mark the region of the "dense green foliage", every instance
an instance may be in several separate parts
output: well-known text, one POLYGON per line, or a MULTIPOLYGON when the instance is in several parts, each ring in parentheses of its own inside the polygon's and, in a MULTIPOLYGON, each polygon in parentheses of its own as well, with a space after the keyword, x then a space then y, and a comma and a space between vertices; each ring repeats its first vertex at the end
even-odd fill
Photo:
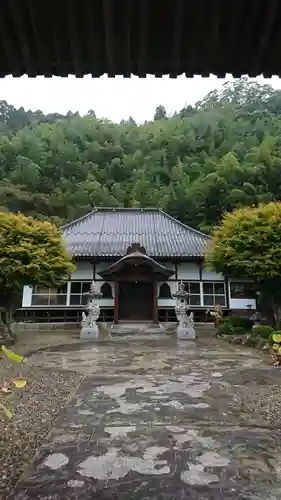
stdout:
MULTIPOLYGON (((68 278, 69 274, 75 269, 70 256, 67 252, 63 241, 59 229, 47 221, 38 221, 30 217, 27 217, 22 214, 15 214, 8 212, 0 212, 0 305, 11 312, 19 297, 23 286, 27 283, 34 286, 37 285, 47 287, 55 286, 65 282, 68 278)), ((9 320, 5 315, 8 327, 9 320)))
POLYGON ((267 325, 256 325, 253 327, 253 331, 254 335, 262 338, 269 339, 273 333, 274 331, 274 330, 271 326, 267 325))
POLYGON ((47 221, 38 221, 30 217, 19 214, 0 212, 0 283, 1 299, 4 294, 3 289, 14 288, 16 282, 21 286, 27 283, 34 285, 47 286, 55 286, 68 280, 69 273, 76 268, 72 263, 72 258, 67 252, 59 229, 47 221))
POLYGON ((273 343, 271 351, 271 355, 273 359, 275 367, 276 366, 281 366, 281 331, 275 331, 272 335, 272 341, 273 343))
POLYGON ((226 323, 230 325, 235 328, 236 327, 240 327, 244 329, 244 331, 247 330, 251 330, 253 326, 254 323, 253 322, 250 318, 243 316, 234 315, 232 316, 228 316, 223 319, 223 323, 226 323))
POLYGON ((71 113, 64 116, 54 114, 46 116, 41 112, 17 110, 5 102, 0 103, 0 207, 40 218, 50 218, 58 224, 82 215, 96 206, 154 206, 159 207, 194 227, 207 231, 220 219, 222 212, 240 206, 281 199, 281 91, 275 91, 268 85, 263 86, 241 79, 207 95, 205 99, 194 106, 188 106, 169 118, 163 106, 158 106, 153 121, 138 126, 131 118, 118 124, 96 118, 92 110, 84 117, 71 113))
POLYGON ((225 213, 220 224, 214 229, 205 262, 215 271, 234 276, 242 276, 255 281, 257 287, 261 294, 263 305, 271 307, 276 325, 281 325, 281 202, 271 202, 267 204, 261 204, 256 207, 249 207, 239 208, 230 213, 225 213))
POLYGON ((217 330, 217 335, 232 335, 233 333, 233 327, 228 323, 223 321, 218 325, 217 330))
POLYGON ((242 316, 235 315, 231 316, 227 316, 222 318, 217 329, 217 334, 220 335, 244 334, 251 331, 253 326, 253 322, 250 318, 242 316))

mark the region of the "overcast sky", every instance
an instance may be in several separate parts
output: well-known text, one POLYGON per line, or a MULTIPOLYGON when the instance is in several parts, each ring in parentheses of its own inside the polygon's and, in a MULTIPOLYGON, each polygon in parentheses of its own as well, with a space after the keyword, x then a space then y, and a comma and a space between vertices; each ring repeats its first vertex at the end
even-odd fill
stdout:
MULTIPOLYGON (((206 78, 196 77, 192 79, 188 79, 183 76, 176 79, 170 79, 166 77, 159 79, 150 76, 145 79, 134 77, 127 79, 120 77, 111 80, 105 76, 95 80, 89 76, 79 79, 71 76, 67 78, 45 78, 41 77, 33 78, 14 78, 10 77, 0 80, 0 100, 4 100, 18 108, 22 105, 25 109, 40 110, 46 113, 53 112, 65 113, 69 110, 78 111, 82 114, 86 113, 89 109, 93 109, 98 117, 105 117, 118 122, 131 116, 139 123, 152 118, 157 105, 163 104, 170 115, 179 110, 186 104, 193 104, 204 97, 210 90, 221 87, 226 80, 230 80, 230 76, 225 80, 219 79, 213 76, 206 78)), ((257 78, 260 82, 271 83, 274 88, 281 88, 281 80, 275 77, 270 79, 257 78)))

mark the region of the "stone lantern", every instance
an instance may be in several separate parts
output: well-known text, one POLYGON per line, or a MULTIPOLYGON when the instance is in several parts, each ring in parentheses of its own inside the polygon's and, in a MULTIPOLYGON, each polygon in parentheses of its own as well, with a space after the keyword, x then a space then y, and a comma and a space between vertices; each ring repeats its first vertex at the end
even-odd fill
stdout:
POLYGON ((195 339, 195 334, 193 313, 191 312, 189 316, 187 315, 187 311, 189 307, 188 302, 189 293, 185 289, 184 283, 181 281, 178 285, 178 290, 173 296, 176 300, 175 312, 178 321, 177 332, 177 338, 181 340, 191 340, 195 339))
POLYGON ((99 317, 100 313, 100 308, 96 301, 101 298, 103 294, 98 291, 96 287, 94 280, 91 284, 89 291, 83 294, 88 297, 87 302, 87 315, 84 311, 82 314, 81 328, 80 335, 81 340, 97 340, 99 337, 99 328, 96 322, 99 317))

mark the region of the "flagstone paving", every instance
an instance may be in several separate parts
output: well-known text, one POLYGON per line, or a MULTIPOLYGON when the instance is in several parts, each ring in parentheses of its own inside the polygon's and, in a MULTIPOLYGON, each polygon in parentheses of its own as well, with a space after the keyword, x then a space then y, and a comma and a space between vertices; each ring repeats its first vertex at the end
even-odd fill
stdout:
POLYGON ((279 388, 281 372, 272 368, 261 352, 228 345, 216 340, 178 343, 174 340, 154 342, 131 341, 116 342, 59 348, 31 356, 28 363, 49 368, 54 367, 83 373, 84 378, 71 402, 61 410, 61 414, 44 445, 16 489, 15 500, 43 499, 55 500, 78 499, 191 500, 279 500, 281 496, 281 435, 279 414, 272 419, 273 409, 266 403, 268 395, 279 388))

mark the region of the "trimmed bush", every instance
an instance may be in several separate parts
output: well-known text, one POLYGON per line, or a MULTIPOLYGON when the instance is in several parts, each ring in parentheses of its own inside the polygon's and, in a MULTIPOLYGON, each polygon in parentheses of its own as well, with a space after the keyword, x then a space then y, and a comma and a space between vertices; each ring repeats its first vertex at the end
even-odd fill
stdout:
POLYGON ((275 331, 274 331, 271 338, 273 343, 271 350, 271 356, 274 362, 274 366, 281 366, 281 331, 279 330, 275 331))
POLYGON ((250 318, 242 316, 238 316, 232 315, 234 316, 229 316, 225 318, 224 317, 223 323, 227 323, 233 327, 243 327, 245 331, 251 330, 253 326, 254 323, 253 322, 250 318))
POLYGON ((251 340, 249 345, 253 347, 257 347, 258 343, 259 343, 260 339, 259 337, 251 337, 251 340))
POLYGON ((254 336, 258 336, 264 339, 269 339, 272 334, 274 331, 274 330, 271 326, 267 325, 254 325, 252 329, 253 333, 254 336))
POLYGON ((232 327, 232 333, 236 335, 245 335, 247 332, 244 327, 240 326, 234 326, 236 327, 232 327))
POLYGON ((272 334, 277 335, 281 335, 281 330, 274 330, 272 333, 272 334))
POLYGON ((263 349, 265 345, 266 346, 267 344, 267 340, 264 338, 260 338, 259 341, 256 346, 259 349, 263 349))
POLYGON ((218 327, 217 330, 217 335, 231 335, 233 332, 231 325, 230 325, 226 322, 221 322, 218 327))

